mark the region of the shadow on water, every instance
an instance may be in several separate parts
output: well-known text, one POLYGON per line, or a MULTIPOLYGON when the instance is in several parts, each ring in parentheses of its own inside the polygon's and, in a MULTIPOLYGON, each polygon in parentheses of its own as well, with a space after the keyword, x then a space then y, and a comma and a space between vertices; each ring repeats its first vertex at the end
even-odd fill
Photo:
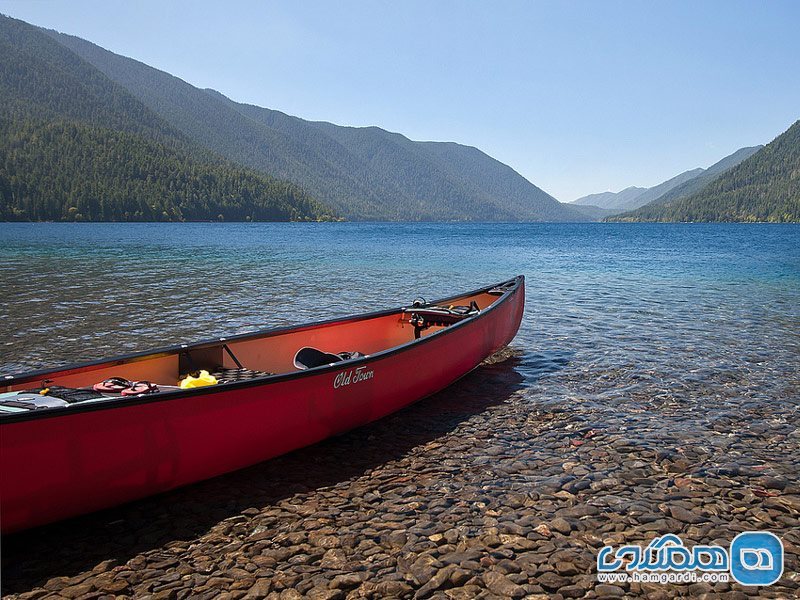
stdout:
POLYGON ((561 350, 551 350, 539 352, 523 352, 519 357, 519 364, 517 369, 523 376, 527 384, 536 383, 542 376, 559 371, 568 365, 575 354, 573 351, 561 350))
POLYGON ((507 359, 497 362, 489 361, 444 391, 384 419, 315 445, 224 476, 112 509, 10 536, 3 540, 2 573, 3 594, 22 592, 44 584, 50 577, 72 577, 108 560, 121 565, 138 554, 159 548, 173 541, 185 541, 201 537, 220 522, 249 508, 266 509, 292 496, 335 485, 363 475, 403 456, 413 449, 448 434, 469 418, 506 401, 525 384, 527 378, 519 374, 520 358, 507 351, 507 359))

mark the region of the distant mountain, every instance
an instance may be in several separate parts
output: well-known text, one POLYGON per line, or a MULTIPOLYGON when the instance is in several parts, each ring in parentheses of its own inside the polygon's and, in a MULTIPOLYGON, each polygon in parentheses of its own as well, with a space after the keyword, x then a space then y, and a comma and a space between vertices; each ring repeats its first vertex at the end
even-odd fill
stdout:
POLYGON ((621 209, 603 208, 592 205, 573 205, 573 208, 581 213, 588 218, 594 221, 601 221, 608 217, 611 217, 625 211, 621 209))
POLYGON ((636 197, 634 201, 623 207, 628 210, 640 207, 656 199, 665 193, 667 193, 676 187, 681 185, 701 175, 705 170, 701 168, 696 168, 679 174, 662 183, 647 189, 645 192, 636 197))
MULTIPOLYGON (((609 192, 589 195, 574 201, 573 204, 594 205, 608 209, 615 209, 616 214, 632 211, 651 203, 665 203, 679 198, 688 196, 701 189, 716 178, 722 173, 749 157, 764 146, 758 146, 747 148, 743 148, 724 158, 707 169, 697 168, 682 173, 668 180, 650 188, 629 187, 617 193, 609 192)), ((607 214, 603 217, 612 217, 614 214, 607 214)))
POLYGON ((332 218, 333 212, 312 199, 300 188, 233 164, 193 143, 118 84, 40 30, 25 23, 0 15, 0 220, 299 220, 332 218))
POLYGON ((606 209, 621 209, 625 210, 638 196, 647 191, 647 188, 631 186, 619 192, 610 192, 610 191, 588 195, 573 201, 571 204, 589 206, 594 206, 606 209))
POLYGON ((572 221, 589 220, 584 214, 560 203, 507 166, 474 148, 452 143, 418 142, 376 127, 344 127, 322 122, 311 122, 274 110, 235 102, 214 90, 201 90, 173 76, 134 60, 114 54, 82 39, 47 30, 50 36, 93 65, 117 84, 123 87, 185 137, 241 165, 296 183, 350 219, 371 220, 572 221))
POLYGON ((656 204, 664 204, 682 198, 690 196, 700 190, 723 173, 751 156, 765 146, 759 144, 758 146, 742 148, 711 166, 700 174, 656 197, 652 202, 656 204))
POLYGON ((644 205, 665 193, 703 173, 703 168, 697 168, 680 174, 668 180, 650 188, 629 187, 617 193, 607 192, 589 195, 574 201, 573 204, 594 205, 608 209, 616 209, 617 213, 634 209, 644 205))
POLYGON ((694 194, 663 203, 652 203, 635 211, 610 218, 616 221, 673 221, 688 222, 709 221, 742 222, 764 221, 773 222, 800 222, 800 121, 796 121, 789 129, 774 140, 735 166, 724 171, 694 194))

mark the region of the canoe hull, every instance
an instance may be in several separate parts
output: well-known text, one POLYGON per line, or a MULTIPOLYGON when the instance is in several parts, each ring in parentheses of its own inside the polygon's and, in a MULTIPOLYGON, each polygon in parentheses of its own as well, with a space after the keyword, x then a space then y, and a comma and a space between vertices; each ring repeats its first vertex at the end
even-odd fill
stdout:
POLYGON ((512 340, 520 325, 524 307, 524 282, 520 281, 508 299, 474 320, 384 355, 342 368, 305 372, 302 376, 232 389, 219 388, 187 397, 84 412, 75 414, 3 424, 0 438, 2 483, 1 521, 3 532, 12 532, 105 508, 233 471, 311 444, 375 420, 445 388, 512 340))

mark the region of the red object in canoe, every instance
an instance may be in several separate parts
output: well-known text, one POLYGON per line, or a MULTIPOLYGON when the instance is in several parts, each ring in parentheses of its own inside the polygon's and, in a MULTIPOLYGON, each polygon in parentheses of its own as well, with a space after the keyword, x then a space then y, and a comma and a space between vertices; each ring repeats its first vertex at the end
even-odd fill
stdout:
POLYGON ((50 370, 1 378, 0 393, 44 387, 87 388, 112 376, 158 383, 160 393, 75 402, 65 406, 0 414, 0 523, 4 534, 112 506, 239 469, 313 443, 380 418, 447 387, 511 341, 519 329, 524 307, 524 278, 520 276, 507 282, 432 303, 437 306, 475 306, 463 315, 441 315, 427 305, 372 313, 295 327, 274 329, 50 370), (186 390, 174 388, 182 373, 220 366, 233 369, 243 367, 277 374, 186 390), (333 353, 358 351, 366 356, 298 371, 292 362, 298 349, 309 346, 333 353))

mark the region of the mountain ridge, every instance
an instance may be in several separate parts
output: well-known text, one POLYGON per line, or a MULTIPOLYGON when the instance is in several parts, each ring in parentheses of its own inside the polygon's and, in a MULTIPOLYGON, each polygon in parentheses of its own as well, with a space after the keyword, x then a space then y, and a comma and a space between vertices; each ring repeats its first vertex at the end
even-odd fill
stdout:
POLYGON ((608 221, 644 222, 800 222, 800 119, 768 144, 753 153, 749 157, 724 171, 700 190, 689 196, 665 203, 653 203, 631 212, 607 218, 608 221))
POLYGON ((682 198, 687 197, 699 191, 706 185, 715 179, 729 169, 738 164, 765 146, 758 145, 751 147, 743 147, 710 166, 697 176, 681 184, 676 186, 651 201, 655 204, 662 204, 682 198))
POLYGON ((685 171, 661 183, 649 188, 644 188, 633 186, 628 187, 618 192, 605 192, 589 195, 576 200, 571 204, 594 205, 604 209, 613 209, 619 212, 623 212, 635 209, 648 203, 674 188, 702 174, 705 169, 698 168, 685 171))
MULTIPOLYGON (((697 168, 683 172, 661 183, 649 188, 639 188, 632 186, 618 192, 606 192, 588 195, 573 201, 582 205, 593 204, 605 209, 614 209, 617 214, 626 214, 651 204, 666 203, 682 197, 686 197, 698 191, 726 171, 744 160, 764 146, 758 145, 751 147, 743 147, 724 157, 707 168, 697 168)), ((605 215, 609 217, 615 215, 605 215)))
POLYGON ((625 208, 638 208, 649 203, 678 186, 699 176, 704 172, 704 168, 697 168, 685 171, 659 184, 648 189, 636 198, 635 204, 625 208))
POLYGON ((297 186, 238 166, 192 143, 123 88, 41 30, 22 21, 0 15, 0 220, 103 220, 120 221, 205 220, 313 220, 334 218, 334 212, 318 203, 297 186))
POLYGON ((570 203, 574 205, 591 206, 607 209, 615 209, 620 208, 646 191, 648 188, 634 186, 630 186, 618 192, 608 191, 590 194, 579 198, 570 203))
POLYGON ((176 77, 135 60, 115 54, 85 40, 46 29, 47 34, 73 51, 130 92, 185 136, 234 162, 296 183, 349 218, 357 220, 587 221, 589 217, 561 203, 507 166, 478 150, 450 142, 415 142, 400 134, 376 127, 358 128, 345 127, 322 121, 309 121, 272 109, 237 102, 212 89, 200 89, 176 77), (442 156, 448 154, 471 155, 468 168, 451 156, 442 156), (440 147, 426 147, 426 144, 445 144, 440 147))

